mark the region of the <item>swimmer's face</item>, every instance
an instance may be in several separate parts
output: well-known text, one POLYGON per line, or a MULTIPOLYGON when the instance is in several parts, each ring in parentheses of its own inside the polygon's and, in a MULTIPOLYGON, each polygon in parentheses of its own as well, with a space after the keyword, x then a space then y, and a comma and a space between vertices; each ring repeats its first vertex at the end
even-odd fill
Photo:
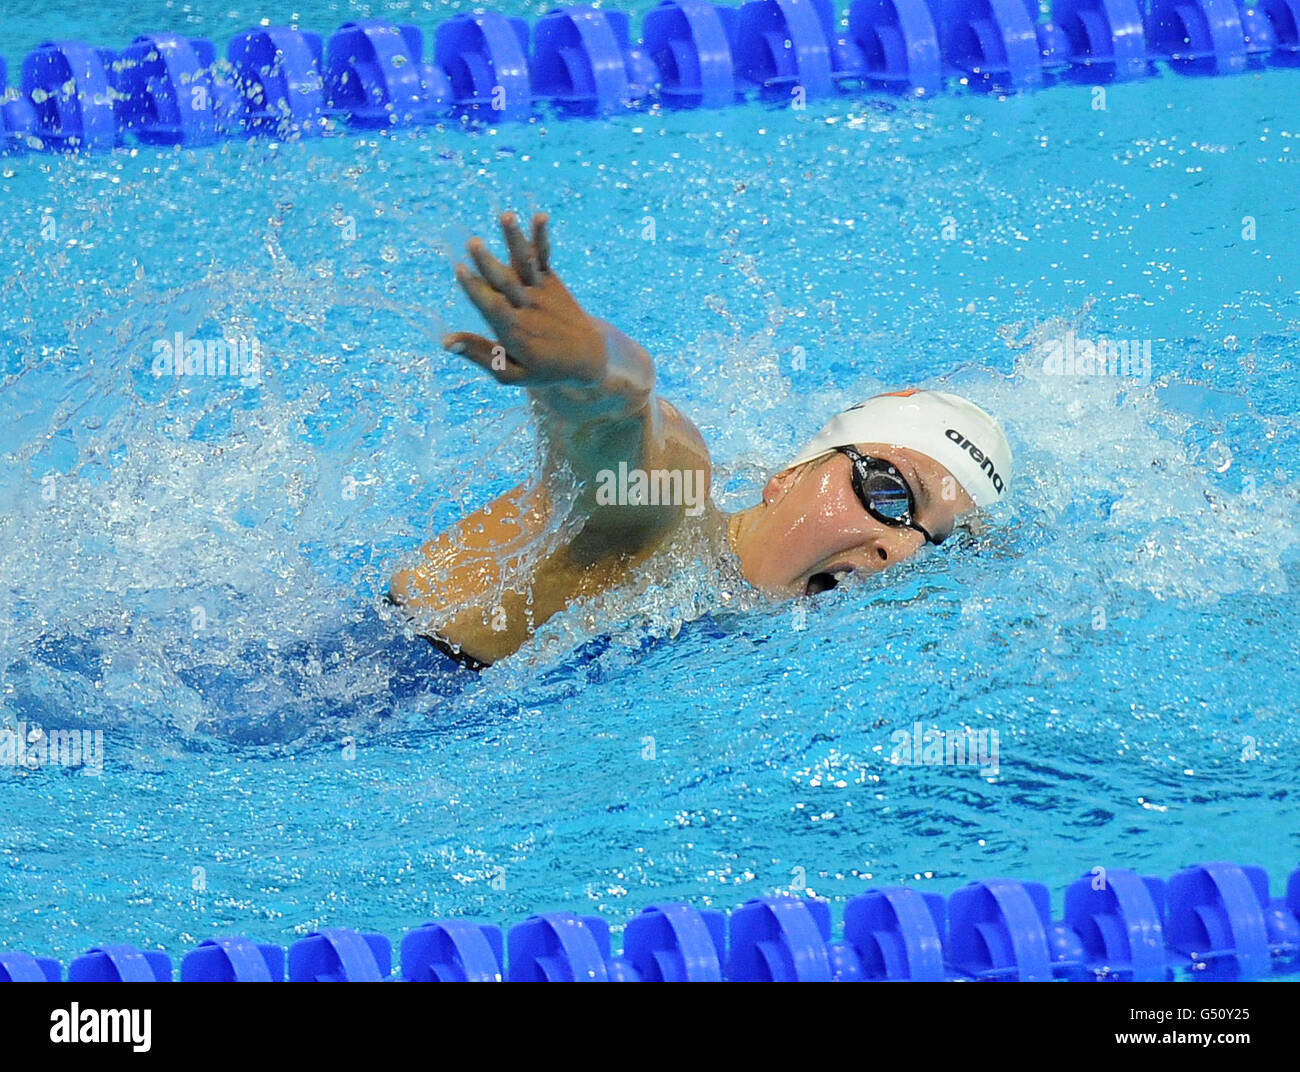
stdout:
MULTIPOLYGON (((853 463, 844 454, 834 453, 773 475, 763 492, 763 503, 733 517, 730 534, 747 581, 772 595, 799 596, 832 588, 847 573, 875 574, 913 555, 924 545, 924 537, 916 529, 885 524, 868 514, 852 488, 853 463)), ((910 487, 916 506, 914 521, 940 541, 951 533, 959 516, 975 507, 973 502, 945 467, 925 455, 903 448, 873 443, 856 444, 861 453, 893 463, 910 487)))

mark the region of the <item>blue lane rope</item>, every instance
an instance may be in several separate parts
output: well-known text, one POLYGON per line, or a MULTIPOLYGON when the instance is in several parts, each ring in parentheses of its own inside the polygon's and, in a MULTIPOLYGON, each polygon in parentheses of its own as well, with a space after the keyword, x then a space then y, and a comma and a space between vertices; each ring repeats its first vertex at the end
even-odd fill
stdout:
POLYGON ((1042 16, 1036 0, 853 0, 847 12, 847 34, 841 37, 831 0, 751 0, 737 8, 695 0, 663 0, 642 19, 642 38, 635 42, 628 13, 576 6, 555 9, 535 22, 490 12, 454 16, 436 27, 430 56, 421 29, 377 19, 347 22, 330 37, 291 27, 255 28, 236 35, 220 58, 212 41, 169 33, 142 35, 120 52, 72 41, 47 41, 25 57, 13 88, 0 57, 0 151, 104 150, 130 142, 199 146, 235 136, 311 137, 337 127, 386 128, 459 120, 492 123, 526 121, 544 108, 563 116, 594 116, 655 104, 671 108, 719 108, 751 97, 798 103, 860 89, 919 95, 939 93, 954 82, 995 92, 1018 92, 1060 83, 1109 83, 1154 76, 1160 63, 1186 74, 1228 75, 1266 67, 1300 67, 1300 0, 1051 0, 1051 17, 1042 16))
MULTIPOLYGON (((1270 899, 1268 877, 1262 868, 1213 861, 1186 868, 1166 881, 1124 869, 1095 868, 1071 884, 1064 893, 1064 918, 1053 922, 1048 890, 1044 884, 997 878, 972 882, 947 898, 911 887, 873 888, 847 901, 840 940, 833 939, 830 902, 812 897, 781 895, 753 899, 730 914, 672 902, 645 907, 625 928, 622 953, 613 953, 608 921, 560 911, 536 915, 504 932, 498 926, 461 919, 428 921, 403 935, 398 971, 388 936, 324 927, 286 949, 237 934, 207 939, 180 959, 180 982, 267 982, 288 981, 962 981, 1090 981, 1253 980, 1300 971, 1300 867, 1290 874, 1284 898, 1270 899)), ((174 964, 167 953, 108 944, 88 950, 67 964, 67 981, 172 981, 174 964)), ((56 960, 0 950, 0 981, 62 981, 64 967, 56 960)))

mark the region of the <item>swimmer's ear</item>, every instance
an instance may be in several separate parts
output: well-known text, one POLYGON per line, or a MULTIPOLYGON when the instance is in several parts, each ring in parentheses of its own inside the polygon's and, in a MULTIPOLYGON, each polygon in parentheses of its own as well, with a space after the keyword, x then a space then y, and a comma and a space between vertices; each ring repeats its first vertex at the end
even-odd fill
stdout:
POLYGON ((987 534, 994 531, 994 527, 980 510, 971 510, 960 516, 956 521, 951 531, 943 540, 945 545, 952 544, 956 546, 962 546, 974 541, 979 540, 987 534))
POLYGON ((444 348, 453 353, 460 354, 487 371, 499 382, 509 385, 516 382, 524 375, 525 369, 509 355, 502 344, 478 334, 467 332, 457 332, 445 335, 442 341, 444 348))

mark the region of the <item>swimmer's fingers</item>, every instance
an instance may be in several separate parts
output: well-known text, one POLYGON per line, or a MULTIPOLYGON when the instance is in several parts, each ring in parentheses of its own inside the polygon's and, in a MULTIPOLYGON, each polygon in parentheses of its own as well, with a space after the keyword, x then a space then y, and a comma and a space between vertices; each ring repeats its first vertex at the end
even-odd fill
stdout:
POLYGON ((471 301, 494 329, 500 331, 502 326, 509 323, 516 310, 503 294, 463 264, 457 264, 455 271, 456 278, 471 301))
POLYGON ((513 269, 501 263, 487 248, 482 239, 472 238, 468 244, 467 249, 481 275, 495 290, 504 295, 511 305, 517 308, 525 307, 531 303, 526 287, 513 269))
POLYGON ((468 332, 456 332, 445 335, 441 342, 446 350, 460 354, 487 371, 499 382, 509 384, 518 382, 527 370, 507 354, 504 346, 481 335, 468 332))
POLYGON ((535 248, 524 234, 514 213, 502 213, 500 224, 510 255, 511 266, 525 286, 536 286, 539 280, 539 269, 535 248))
POLYGON ((550 245, 549 218, 547 214, 539 212, 535 214, 532 221, 533 229, 533 245, 539 272, 550 272, 550 245))

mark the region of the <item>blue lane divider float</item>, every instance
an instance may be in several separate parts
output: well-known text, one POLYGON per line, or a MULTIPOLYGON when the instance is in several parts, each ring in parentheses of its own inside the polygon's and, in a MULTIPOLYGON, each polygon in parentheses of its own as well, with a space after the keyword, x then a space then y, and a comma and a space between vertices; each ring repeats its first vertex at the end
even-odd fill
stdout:
POLYGON ((430 921, 406 934, 401 944, 402 980, 416 982, 477 982, 500 981, 503 977, 504 954, 502 933, 499 927, 460 920, 430 921))
POLYGON ((527 119, 532 112, 533 96, 528 63, 529 29, 524 19, 492 13, 456 16, 439 26, 436 33, 435 62, 447 73, 455 106, 464 115, 496 121, 518 121, 527 119))
POLYGON ((946 909, 944 899, 936 894, 901 887, 869 891, 852 899, 845 908, 844 933, 846 943, 855 950, 865 981, 942 981, 948 978, 944 963, 943 936, 946 909))
POLYGON ((57 982, 62 980, 62 966, 57 960, 50 958, 38 958, 22 952, 0 953, 0 982, 57 982))
POLYGON ((639 980, 651 982, 722 982, 726 955, 726 915, 717 910, 699 910, 684 904, 661 904, 647 907, 629 922, 624 934, 624 955, 639 980))
MULTIPOLYGON (((1264 869, 1212 861, 1186 868, 1167 881, 1121 869, 1095 868, 1065 889, 1063 919, 1053 920, 1048 889, 1040 883, 997 878, 972 882, 946 898, 909 887, 871 888, 846 902, 841 938, 834 938, 830 903, 814 897, 778 895, 753 899, 731 913, 673 903, 651 904, 626 924, 621 953, 613 952, 609 922, 600 917, 557 912, 535 915, 504 932, 495 925, 460 919, 431 920, 407 932, 400 943, 400 973, 393 970, 391 941, 382 934, 323 927, 285 949, 237 935, 209 938, 181 958, 180 981, 279 982, 305 982, 348 981, 464 982, 469 981, 623 982, 798 981, 1107 981, 1244 980, 1300 972, 1300 867, 1290 874, 1284 897, 1271 899, 1264 869)), ((91 948, 68 964, 67 981, 170 981, 173 976, 169 954, 122 945, 91 948)), ((58 982, 63 966, 55 959, 0 949, 0 982, 58 982)))
POLYGON ((1300 67, 1300 0, 1051 0, 1051 16, 1041 14, 1038 0, 850 0, 843 37, 831 0, 748 0, 736 8, 700 0, 663 0, 643 17, 640 40, 634 40, 628 13, 580 6, 558 7, 530 26, 524 19, 486 12, 454 16, 436 26, 430 56, 420 27, 371 19, 346 22, 324 44, 321 35, 292 27, 260 27, 237 34, 220 58, 211 41, 168 33, 144 35, 119 52, 72 41, 45 42, 23 59, 20 84, 6 91, 6 65, 0 57, 0 150, 108 150, 127 141, 194 146, 239 136, 309 137, 344 123, 364 130, 435 123, 458 117, 489 123, 528 121, 542 104, 561 116, 595 116, 653 104, 674 108, 719 108, 750 97, 799 103, 861 89, 931 95, 957 83, 997 92, 1027 91, 1062 82, 1119 82, 1152 76, 1161 64, 1190 75, 1229 75, 1266 66, 1300 67))
POLYGON ((7 64, 0 56, 0 152, 14 148, 23 148, 28 144, 27 140, 36 130, 37 116, 35 107, 31 100, 16 88, 9 87, 7 64))
POLYGON ((1171 967, 1166 954, 1162 906, 1166 903, 1164 883, 1154 878, 1142 878, 1129 871, 1111 871, 1103 888, 1097 888, 1089 875, 1070 885, 1065 894, 1065 923, 1079 936, 1087 966, 1095 974, 1123 981, 1163 981, 1170 977, 1171 967))
POLYGON ((181 982, 262 982, 283 981, 285 973, 285 953, 282 947, 268 944, 258 944, 243 936, 227 936, 206 940, 184 957, 181 964, 181 982))
POLYGON ((603 982, 628 981, 634 977, 625 959, 612 957, 608 922, 598 917, 580 917, 566 911, 535 916, 511 929, 508 936, 509 966, 508 980, 512 982, 603 982))
POLYGON ((414 25, 395 26, 377 18, 346 23, 330 38, 327 53, 326 84, 331 108, 348 116, 350 122, 360 127, 385 127, 438 121, 450 111, 451 84, 446 72, 423 57, 423 33, 414 25))
POLYGON ((742 96, 747 84, 738 75, 736 69, 737 9, 709 4, 704 0, 665 0, 645 15, 642 30, 644 48, 659 72, 659 97, 667 106, 686 108, 717 108, 736 103, 742 96))
POLYGON ((133 132, 143 143, 207 145, 229 132, 239 109, 237 88, 222 77, 217 69, 215 47, 206 39, 188 39, 171 33, 140 36, 112 63, 115 90, 122 97, 115 110, 115 120, 120 130, 133 132))
POLYGON ((172 960, 165 952, 140 950, 126 944, 116 944, 91 949, 71 961, 68 970, 68 982, 153 982, 172 981, 172 960))
POLYGON ((1000 89, 1024 90, 1037 89, 1045 84, 1046 76, 1040 52, 1036 0, 937 0, 944 53, 952 66, 976 83, 1000 89))
POLYGON ((1051 42, 1052 55, 1063 77, 1084 81, 1125 81, 1147 76, 1150 72, 1146 33, 1142 13, 1137 0, 1057 0, 1053 7, 1053 25, 1058 34, 1051 42))
POLYGON ((896 92, 915 94, 936 94, 942 90, 945 77, 944 63, 936 21, 928 5, 920 0, 856 0, 849 9, 849 39, 857 48, 862 58, 862 77, 871 86, 896 92))
POLYGON ((288 959, 289 981, 294 982, 365 981, 370 982, 387 980, 391 975, 391 943, 384 935, 372 933, 360 933, 344 928, 323 928, 290 947, 288 959))
POLYGON ((248 133, 284 137, 309 137, 322 132, 327 120, 325 89, 322 73, 323 44, 320 35, 282 27, 252 29, 236 36, 228 44, 227 59, 240 99, 239 125, 248 133))
POLYGON ((1226 863, 1209 863, 1190 868, 1172 877, 1169 883, 1170 914, 1168 928, 1169 947, 1182 954, 1189 966, 1211 978, 1262 978, 1275 958, 1294 965, 1300 949, 1300 870, 1291 875, 1287 899, 1269 900, 1267 875, 1261 867, 1238 867, 1226 863))
POLYGON ((836 40, 834 34, 834 14, 829 0, 751 0, 740 7, 735 48, 738 69, 742 77, 759 88, 761 94, 767 99, 792 98, 798 90, 806 100, 833 95, 840 80, 862 76, 863 64, 859 50, 850 42, 836 40))
POLYGON ((109 149, 118 144, 122 133, 118 120, 110 69, 117 55, 108 50, 94 49, 79 42, 50 42, 39 47, 25 58, 22 69, 21 93, 35 106, 34 133, 44 147, 54 150, 109 149))
POLYGON ((555 10, 540 19, 533 33, 532 79, 535 97, 549 102, 565 115, 594 115, 637 104, 648 97, 658 79, 658 71, 644 49, 630 45, 630 17, 624 12, 599 10, 592 8, 571 7, 555 10))

